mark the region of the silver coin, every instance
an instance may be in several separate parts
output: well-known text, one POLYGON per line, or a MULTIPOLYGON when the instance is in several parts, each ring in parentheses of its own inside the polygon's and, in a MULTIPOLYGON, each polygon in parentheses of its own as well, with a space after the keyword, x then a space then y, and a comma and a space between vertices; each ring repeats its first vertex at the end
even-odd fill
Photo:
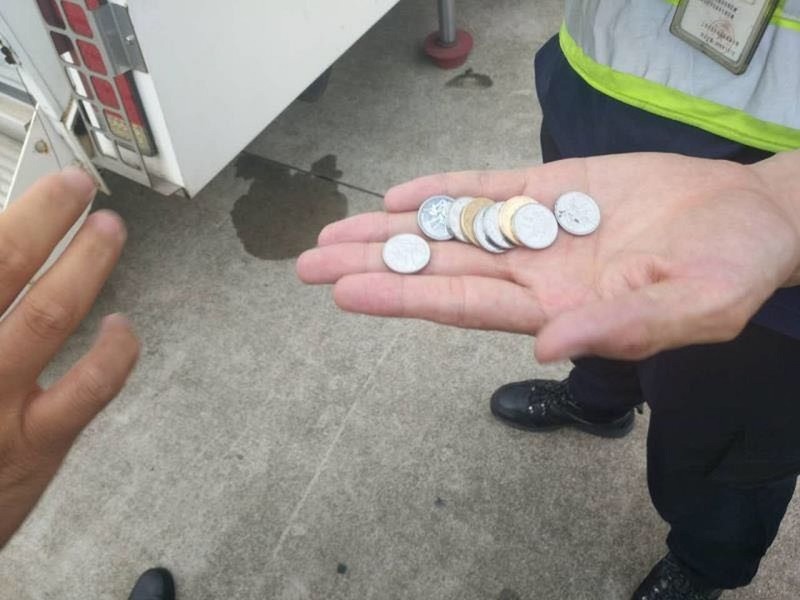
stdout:
POLYGON ((577 236, 589 235, 598 229, 601 221, 601 213, 598 205, 590 196, 581 192, 569 192, 559 197, 555 205, 555 216, 558 222, 565 231, 577 236))
POLYGON ((499 215, 504 203, 496 203, 485 211, 483 218, 483 227, 489 241, 497 247, 508 250, 514 248, 514 245, 505 238, 500 229, 499 222, 499 215))
POLYGON ((453 202, 452 198, 440 195, 429 198, 420 206, 417 215, 417 219, 419 227, 424 234, 431 239, 439 241, 446 241, 452 239, 453 235, 448 228, 448 222, 449 210, 453 202))
POLYGON ((483 207, 476 216, 473 227, 475 237, 482 248, 489 252, 497 254, 504 253, 506 250, 495 245, 488 239, 484 224, 485 213, 492 208, 490 207, 483 207))
POLYGON ((464 234, 461 227, 461 215, 464 208, 474 199, 471 197, 461 197, 453 201, 448 214, 448 229, 452 236, 464 243, 469 243, 469 241, 464 234))
POLYGON ((390 270, 402 274, 411 274, 419 272, 429 264, 431 257, 431 250, 429 244, 421 237, 414 234, 400 234, 391 238, 385 243, 382 253, 383 261, 390 270))
POLYGON ((512 222, 513 231, 517 239, 525 246, 532 249, 545 249, 554 243, 558 235, 559 227, 554 215, 547 207, 541 204, 527 204, 522 207, 513 215, 512 222))

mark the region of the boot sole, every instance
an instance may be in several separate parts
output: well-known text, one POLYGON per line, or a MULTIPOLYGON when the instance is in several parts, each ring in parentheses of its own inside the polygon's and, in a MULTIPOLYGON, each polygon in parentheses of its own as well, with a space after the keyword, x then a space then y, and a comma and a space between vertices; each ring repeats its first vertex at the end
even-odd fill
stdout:
POLYGON ((632 410, 629 417, 621 427, 610 427, 607 425, 596 425, 575 421, 559 425, 545 426, 540 427, 523 425, 499 415, 492 410, 491 412, 496 419, 506 425, 516 429, 536 433, 547 433, 566 428, 572 428, 597 437, 612 439, 617 439, 625 437, 633 430, 635 423, 635 416, 632 410))

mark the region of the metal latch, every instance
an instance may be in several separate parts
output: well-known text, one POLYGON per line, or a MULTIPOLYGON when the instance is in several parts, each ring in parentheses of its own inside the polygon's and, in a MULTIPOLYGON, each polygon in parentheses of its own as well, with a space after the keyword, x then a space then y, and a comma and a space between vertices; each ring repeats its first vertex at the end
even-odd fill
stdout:
POLYGON ((16 65, 17 63, 10 49, 4 45, 0 39, 0 52, 2 56, 4 62, 9 65, 16 65))
POLYGON ((106 3, 92 12, 98 29, 105 46, 112 69, 116 75, 132 70, 147 72, 145 61, 129 15, 128 8, 114 3, 106 3))

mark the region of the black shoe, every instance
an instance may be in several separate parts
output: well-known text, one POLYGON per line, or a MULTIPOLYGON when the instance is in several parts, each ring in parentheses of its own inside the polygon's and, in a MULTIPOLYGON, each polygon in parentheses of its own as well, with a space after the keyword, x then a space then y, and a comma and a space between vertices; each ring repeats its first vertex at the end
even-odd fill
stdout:
POLYGON ((619 438, 625 436, 632 430, 634 423, 634 411, 630 410, 621 416, 606 420, 597 420, 588 417, 582 407, 573 400, 569 392, 567 381, 539 380, 529 380, 504 385, 492 395, 490 403, 492 414, 512 426, 536 432, 551 431, 568 425, 588 433, 607 438, 619 438))
POLYGON ((670 552, 666 557, 657 563, 633 595, 632 600, 717 600, 722 595, 722 590, 716 589, 703 590, 697 587, 691 580, 686 570, 670 552))
POLYGON ((175 600, 175 588, 173 578, 170 572, 163 568, 155 568, 147 571, 140 576, 135 585, 129 597, 129 600, 175 600))

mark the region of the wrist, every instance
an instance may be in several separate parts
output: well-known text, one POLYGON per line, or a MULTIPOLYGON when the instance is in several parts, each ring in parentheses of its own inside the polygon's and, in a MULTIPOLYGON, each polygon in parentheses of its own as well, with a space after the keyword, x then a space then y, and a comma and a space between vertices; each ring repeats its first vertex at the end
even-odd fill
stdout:
POLYGON ((763 190, 776 208, 785 218, 794 235, 794 262, 791 271, 782 287, 788 287, 800 285, 800 187, 798 175, 800 171, 800 150, 796 150, 777 154, 769 159, 750 165, 758 177, 763 190))

